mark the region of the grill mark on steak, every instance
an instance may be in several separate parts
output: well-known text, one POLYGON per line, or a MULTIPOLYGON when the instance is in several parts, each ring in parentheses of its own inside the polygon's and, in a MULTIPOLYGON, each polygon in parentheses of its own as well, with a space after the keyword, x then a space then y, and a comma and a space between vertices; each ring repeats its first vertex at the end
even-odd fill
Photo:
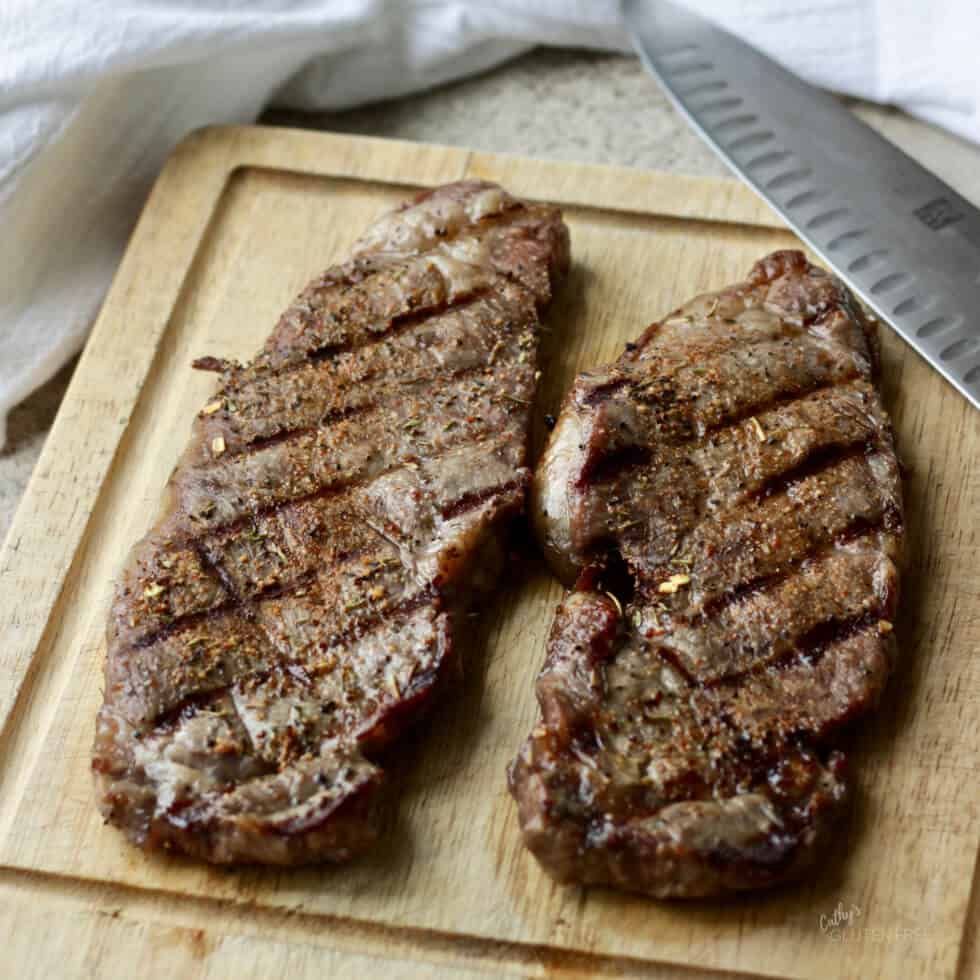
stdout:
MULTIPOLYGON (((454 310, 460 310, 494 294, 489 288, 480 288, 469 294, 460 295, 448 302, 442 302, 425 309, 414 309, 393 316, 387 329, 355 341, 325 345, 311 350, 307 355, 309 362, 320 363, 330 360, 343 353, 351 353, 383 343, 399 335, 410 332, 427 323, 433 318, 454 310)), ((303 369, 303 361, 299 363, 282 367, 276 373, 284 375, 303 369)), ((518 288, 524 288, 519 282, 513 280, 518 288)))
MULTIPOLYGON (((438 588, 430 584, 409 595, 405 596, 398 602, 379 610, 365 605, 357 607, 360 613, 354 616, 345 628, 332 634, 326 643, 317 647, 320 653, 328 654, 352 642, 361 640, 384 628, 394 629, 405 624, 414 614, 428 606, 438 611, 443 607, 442 594, 438 588)), ((287 591, 282 594, 282 598, 288 598, 291 593, 287 591)), ((279 650, 282 657, 287 655, 287 650, 279 650)))
POLYGON ((336 649, 353 640, 361 639, 369 633, 382 627, 397 626, 404 623, 412 614, 430 604, 439 610, 442 604, 442 595, 439 589, 431 585, 426 587, 383 610, 367 610, 364 616, 356 619, 350 627, 334 636, 324 650, 329 651, 336 649))
MULTIPOLYGON (((885 508, 860 481, 865 475, 864 457, 857 455, 846 455, 790 484, 782 495, 764 497, 746 504, 743 508, 722 510, 699 522, 681 540, 680 557, 664 563, 644 564, 641 541, 627 556, 634 574, 642 581, 656 588, 673 574, 682 574, 685 568, 700 581, 699 601, 722 596, 742 582, 766 577, 785 564, 797 566, 826 544, 851 533, 857 521, 881 522, 885 508), (863 509, 864 513, 845 514, 826 503, 827 488, 831 481, 858 485, 853 505, 863 509), (702 556, 696 562, 685 556, 692 552, 702 556), (805 517, 796 513, 803 509, 805 517)), ((678 593, 683 601, 688 592, 678 593)))
POLYGON ((523 485, 523 481, 515 479, 487 488, 465 494, 441 508, 442 517, 448 520, 462 515, 488 502, 494 498, 511 491, 519 489, 523 485))
POLYGON ((224 701, 228 696, 232 685, 226 684, 202 693, 191 695, 158 715, 152 722, 153 730, 159 733, 163 733, 177 729, 181 723, 187 721, 200 712, 211 708, 224 701))
POLYGON ((582 469, 581 476, 577 479, 580 490, 592 484, 612 483, 625 476, 632 470, 649 465, 654 458, 652 448, 639 446, 628 446, 608 454, 595 453, 582 469))
MULTIPOLYGON (((878 619, 888 618, 888 610, 867 598, 885 567, 870 540, 863 548, 844 551, 828 548, 824 554, 773 580, 758 583, 753 591, 707 614, 680 611, 659 619, 662 635, 655 639, 660 646, 673 650, 678 661, 696 682, 708 686, 749 672, 778 666, 819 637, 820 628, 861 618, 871 610, 878 619), (838 585, 848 583, 843 590, 838 585)), ((641 617, 638 633, 645 636, 641 617)))
MULTIPOLYGON (((233 610, 241 610, 245 615, 254 616, 254 608, 259 602, 288 596, 315 583, 317 579, 316 570, 307 570, 290 580, 274 582, 251 593, 241 594, 219 562, 213 560, 208 556, 200 539, 189 539, 202 564, 209 569, 231 597, 224 603, 177 617, 158 630, 142 635, 133 641, 133 648, 145 648, 173 634, 191 629, 233 610)), ((524 480, 511 480, 484 490, 465 494, 440 507, 441 515, 446 521, 461 516, 508 492, 522 490, 524 480)), ((364 550, 355 550, 339 556, 337 568, 365 558, 364 550)), ((400 530, 390 525, 388 531, 392 537, 401 538, 400 530)))
MULTIPOLYGON (((735 410, 703 426, 700 432, 693 434, 685 433, 671 441, 677 445, 698 441, 705 436, 736 426, 754 416, 791 403, 823 391, 831 390, 863 376, 855 369, 844 371, 829 381, 822 377, 812 377, 800 382, 789 381, 786 389, 766 393, 764 397, 741 405, 735 410)), ((582 396, 582 404, 591 407, 600 407, 618 395, 627 394, 631 397, 641 397, 650 381, 626 375, 609 379, 589 388, 582 396)), ((735 345, 718 349, 715 353, 724 354, 733 349, 735 345)), ((760 347, 767 343, 767 338, 761 338, 754 346, 760 347)), ((671 400, 683 404, 684 394, 671 400)))
POLYGON ((533 515, 558 576, 573 587, 557 610, 537 691, 542 717, 508 771, 526 843, 545 869, 563 881, 613 885, 661 897, 702 896, 772 885, 801 875, 829 844, 847 795, 842 755, 833 748, 836 734, 875 706, 894 658, 898 560, 901 547, 901 490, 889 423, 872 384, 877 358, 872 330, 844 287, 797 253, 775 253, 758 263, 745 283, 697 298, 648 331, 611 366, 579 377, 565 401, 533 482, 533 515))
MULTIPOLYGON (((642 394, 642 387, 650 381, 630 374, 623 374, 593 385, 588 391, 583 393, 583 405, 598 406, 626 390, 632 395, 642 394)), ((810 384, 815 386, 804 389, 796 388, 774 395, 768 400, 746 406, 736 414, 721 420, 709 428, 722 428, 746 419, 751 415, 787 401, 791 401, 820 389, 833 386, 810 378, 810 384)), ((650 326, 637 343, 627 343, 620 361, 624 366, 635 366, 644 355, 647 349, 657 338, 657 331, 663 324, 656 323, 650 326)), ((712 338, 705 343, 699 353, 701 357, 723 355, 731 348, 724 337, 718 341, 712 338)), ((757 337, 740 338, 742 349, 763 348, 778 341, 777 337, 765 333, 757 337)), ((670 380, 686 362, 680 359, 664 377, 670 380)), ((846 380, 859 376, 859 371, 854 371, 846 380)), ((734 320, 724 322, 735 324, 734 320)), ((822 322, 820 317, 814 322, 822 322)))
MULTIPOLYGON (((501 345, 506 337, 522 344, 519 332, 537 323, 536 308, 550 296, 548 282, 524 282, 530 264, 515 272, 504 265, 495 288, 485 282, 468 291, 457 291, 425 302, 421 310, 416 296, 400 296, 401 308, 382 316, 381 327, 375 321, 376 311, 354 308, 354 317, 340 317, 347 340, 330 343, 325 363, 312 363, 310 357, 277 359, 274 350, 265 352, 269 356, 247 368, 229 364, 225 387, 209 412, 217 411, 227 439, 247 442, 258 436, 268 436, 267 425, 292 420, 291 428, 315 422, 331 405, 316 406, 318 392, 335 398, 337 382, 350 393, 352 382, 397 379, 409 384, 413 376, 407 365, 417 362, 424 369, 427 358, 439 362, 439 348, 449 360, 476 363, 484 339, 491 334, 501 345), (350 330, 362 332, 351 340, 350 330), (256 404, 248 405, 249 395, 256 404)), ((438 278, 452 273, 452 263, 461 268, 459 255, 444 269, 445 258, 425 268, 438 278)), ((414 380, 441 374, 439 363, 432 363, 414 380)))
MULTIPOLYGON (((237 529, 257 518, 270 516, 289 506, 334 497, 362 488, 395 471, 412 465, 418 454, 413 452, 395 460, 390 467, 360 479, 351 479, 345 482, 339 481, 322 485, 308 492, 291 497, 276 498, 250 511, 244 512, 228 522, 212 525, 195 532, 175 533, 171 539, 176 546, 195 541, 202 533, 215 534, 237 529)), ((487 426, 472 431, 463 439, 447 444, 439 455, 445 455, 455 450, 492 441, 488 438, 494 431, 487 426)), ((195 520, 192 514, 189 519, 195 520)))
MULTIPOLYGON (((751 506, 721 512, 698 524, 683 541, 680 554, 698 553, 689 570, 700 582, 699 600, 722 595, 742 582, 765 577, 786 564, 797 567, 824 546, 854 533, 856 528, 885 522, 882 501, 873 497, 869 478, 861 456, 846 457, 791 484, 783 495, 763 498, 751 506), (865 512, 845 513, 825 501, 835 482, 856 488, 856 499, 851 502, 865 512)), ((641 556, 633 555, 631 565, 640 579, 656 587, 682 566, 677 563, 645 567, 640 562, 641 556)), ((689 592, 678 592, 682 602, 686 600, 689 592)))
MULTIPOLYGON (((330 358, 319 356, 315 349, 305 360, 249 371, 242 369, 229 373, 229 381, 221 395, 223 399, 241 401, 241 395, 257 395, 263 402, 282 393, 300 375, 306 375, 306 387, 316 393, 317 386, 330 383, 345 366, 352 371, 364 371, 359 380, 369 381, 380 376, 386 381, 381 368, 390 369, 390 360, 379 360, 383 348, 393 357, 393 341, 400 341, 398 355, 404 358, 419 358, 451 340, 458 347, 462 342, 458 329, 460 319, 471 313, 493 316, 501 307, 510 309, 512 319, 501 322, 497 316, 496 328, 501 338, 533 322, 533 300, 521 286, 497 294, 484 288, 467 297, 461 297, 451 303, 443 303, 431 311, 415 311, 396 317, 396 329, 373 335, 356 345, 332 345, 330 358), (431 335, 429 345, 417 346, 418 342, 427 332, 431 335), (257 382, 262 385, 255 392, 249 388, 257 382)), ((478 318, 475 334, 480 335, 478 318)), ((242 418, 240 409, 235 418, 242 418)))
POLYGON ((876 606, 861 614, 842 621, 831 620, 821 623, 810 630, 797 643, 796 658, 812 666, 833 646, 857 634, 878 626, 884 615, 884 611, 880 605, 876 606))
MULTIPOLYGON (((309 435, 321 430, 362 415, 367 415, 404 396, 404 389, 396 386, 391 388, 386 397, 382 397, 375 401, 367 401, 361 404, 330 410, 314 425, 282 430, 272 435, 251 439, 238 449, 231 450, 224 455, 225 459, 247 456, 268 448, 292 441, 296 438, 309 435)), ((486 373, 482 366, 475 365, 446 374, 439 377, 449 383, 472 376, 486 373)), ((404 387, 407 387, 433 380, 435 375, 411 378, 404 387)))
POLYGON ((354 261, 313 283, 287 313, 256 362, 263 367, 303 359, 309 350, 327 345, 350 342, 352 329, 373 333, 380 324, 384 330, 393 315, 435 310, 448 299, 470 294, 483 286, 499 287, 500 281, 516 282, 533 294, 539 310, 550 300, 552 280, 560 270, 554 258, 565 248, 561 232, 536 220, 541 208, 525 206, 511 210, 500 223, 483 217, 471 223, 470 234, 447 240, 437 236, 419 236, 426 243, 421 255, 399 251, 356 254, 354 261))
POLYGON ((674 651, 667 647, 659 646, 655 651, 657 657, 672 668, 686 683, 691 688, 702 686, 698 680, 688 669, 674 651))
MULTIPOLYGON (((690 688, 705 690, 736 687, 745 679, 764 672, 773 673, 803 663, 812 666, 834 646, 860 633, 877 628, 882 619, 883 611, 879 606, 843 620, 831 619, 819 623, 794 642, 792 646, 773 660, 761 660, 744 669, 703 680, 691 673, 684 662, 672 648, 660 645, 655 648, 655 655, 679 674, 690 688)), ((591 731, 585 730, 579 734, 587 742, 595 743, 595 736, 591 731)))
POLYGON ((734 605, 767 591, 791 578, 805 564, 816 561, 831 553, 843 544, 852 544, 863 539, 871 539, 889 530, 886 518, 874 524, 861 517, 847 527, 843 532, 823 545, 788 561, 787 566, 783 571, 740 582, 725 592, 712 596, 703 605, 688 621, 690 625, 697 626, 718 615, 734 605))
POLYGON ((313 502, 346 494, 351 491, 357 490, 374 482, 374 480, 406 465, 406 460, 399 460, 391 468, 364 480, 351 482, 346 484, 329 484, 295 497, 279 499, 249 512, 242 513, 234 519, 222 524, 217 524, 197 532, 191 531, 182 536, 174 535, 170 540, 177 546, 192 543, 205 535, 209 536, 223 534, 238 530, 256 519, 271 516, 290 506, 313 502))
POLYGON ((195 628, 212 620, 220 618, 237 607, 236 600, 228 600, 223 604, 187 614, 177 619, 172 620, 162 627, 152 632, 144 634, 133 640, 131 646, 136 650, 146 648, 177 633, 184 632, 195 628))
POLYGON ((811 396, 837 390, 842 386, 862 376, 856 372, 842 376, 840 380, 828 383, 821 380, 811 386, 797 388, 749 405, 733 415, 706 428, 705 436, 717 435, 728 429, 738 426, 758 416, 776 409, 790 406, 811 396))
MULTIPOLYGON (((178 633, 190 631, 201 625, 221 617, 229 612, 237 611, 249 617, 254 616, 254 607, 258 602, 287 596, 310 586, 316 582, 316 571, 306 571, 290 581, 273 583, 248 596, 241 596, 237 594, 221 605, 190 613, 172 620, 156 631, 144 634, 134 639, 131 644, 133 649, 142 649, 153 645, 159 641, 178 633)), ((208 565, 214 572, 216 578, 227 579, 226 575, 217 563, 208 560, 208 565)))
POLYGON ((777 674, 781 671, 803 664, 812 667, 832 648, 858 634, 877 628, 883 614, 879 607, 842 620, 831 619, 820 623, 809 630, 799 638, 785 651, 774 659, 758 661, 743 669, 706 680, 700 680, 690 673, 674 652, 664 648, 658 648, 657 654, 665 660, 685 678, 691 687, 710 690, 722 688, 736 690, 746 680, 761 673, 777 674))
POLYGON ((220 583, 230 597, 229 607, 241 607, 243 603, 243 598, 239 593, 237 588, 220 563, 213 561, 199 541, 193 539, 190 543, 194 549, 202 566, 214 576, 220 583))
POLYGON ((196 418, 193 437, 170 482, 161 519, 129 557, 110 614, 104 703, 97 720, 93 762, 102 813, 142 847, 174 849, 207 861, 284 864, 347 860, 376 838, 381 750, 422 712, 459 657, 454 634, 470 601, 491 586, 506 558, 502 528, 520 512, 529 475, 524 464, 535 375, 539 317, 568 266, 567 231, 555 209, 515 201, 494 185, 466 182, 438 189, 381 222, 355 246, 353 260, 319 277, 284 314, 259 355, 248 366, 205 357, 198 366, 223 372, 222 388, 196 418))
POLYGON ((838 467, 847 461, 866 457, 874 451, 875 445, 865 439, 855 443, 846 441, 839 444, 830 444, 815 450, 794 466, 787 470, 772 477, 749 496, 758 500, 762 500, 775 496, 787 494, 792 488, 813 477, 819 476, 838 467))
MULTIPOLYGON (((471 377, 483 376, 485 382, 494 377, 495 372, 487 369, 485 364, 476 363, 462 367, 450 372, 430 370, 404 378, 398 378, 393 381, 382 379, 383 384, 371 384, 369 379, 363 384, 370 397, 361 403, 329 409, 317 418, 317 423, 278 431, 275 436, 288 436, 300 431, 307 432, 328 428, 345 420, 350 414, 371 413, 390 405, 392 401, 404 396, 406 391, 426 383, 431 384, 433 395, 453 391, 455 381, 471 377)), ((511 351, 509 356, 500 357, 500 367, 519 367, 517 351, 511 351)), ((271 443, 279 441, 273 436, 248 439, 243 447, 246 451, 266 439, 271 443)), ((233 450, 222 457, 227 460, 238 454, 233 450)))
POLYGON ((268 448, 292 441, 297 437, 307 436, 322 428, 328 427, 370 412, 377 407, 375 403, 364 403, 343 408, 330 410, 316 424, 281 430, 271 435, 258 437, 249 440, 240 447, 229 451, 224 458, 228 459, 249 455, 268 448))
MULTIPOLYGON (((849 382, 857 379, 861 376, 856 373, 832 384, 820 382, 808 387, 799 388, 743 407, 738 411, 706 427, 701 434, 689 434, 666 443, 672 450, 682 451, 688 446, 698 444, 714 436, 721 436, 764 414, 782 408, 790 407, 811 397, 837 391, 849 382)), ((611 483, 615 482, 631 470, 648 465, 655 459, 652 447, 645 445, 629 445, 606 452, 596 451, 591 454, 583 467, 579 479, 581 488, 590 484, 611 483)), ((587 394, 582 403, 594 407, 601 406, 608 398, 593 399, 587 394)), ((617 391, 629 385, 617 385, 617 391)))
MULTIPOLYGON (((310 350, 306 356, 309 361, 317 363, 331 360, 344 353, 350 353, 385 342, 393 337, 409 332, 436 316, 464 307, 494 293, 489 287, 479 287, 468 293, 463 293, 446 302, 435 303, 425 308, 415 309, 393 315, 386 330, 374 333, 358 341, 328 343, 310 350)), ((502 276, 516 288, 532 297, 530 289, 515 273, 501 269, 502 276)), ((284 374, 301 369, 304 365, 300 363, 285 366, 278 372, 284 374)))
POLYGON ((608 400, 612 395, 632 386, 635 382, 631 378, 624 376, 607 380, 590 388, 583 397, 583 403, 590 407, 599 405, 608 400))
POLYGON ((897 537, 904 532, 904 524, 902 514, 897 506, 889 504, 885 506, 880 521, 876 522, 871 521, 864 517, 858 517, 840 532, 835 539, 835 543, 839 545, 847 545, 863 537, 883 533, 897 537))
MULTIPOLYGON (((492 371, 472 380, 472 389, 461 389, 469 403, 456 409, 451 429, 435 412, 402 418, 398 414, 412 402, 405 398, 381 405, 360 418, 357 436, 363 441, 352 448, 364 451, 365 440, 376 436, 378 440, 360 460, 356 455, 345 458, 340 452, 349 448, 344 428, 349 420, 319 428, 302 445, 302 437, 272 448, 279 452, 263 464, 261 451, 221 460, 200 484, 194 475, 175 485, 179 501, 192 519, 208 530, 226 526, 246 514, 266 514, 291 501, 310 499, 322 493, 335 493, 422 454, 437 455, 511 426, 517 416, 517 406, 530 406, 530 399, 511 398, 494 388, 492 371), (242 469, 256 462, 291 475, 284 487, 267 488, 268 476, 242 469), (229 497, 232 518, 213 522, 214 500, 229 497), (388 464, 372 470, 372 459, 390 457, 388 464), (247 507, 239 498, 251 495, 247 507)), ((429 406, 437 407, 441 395, 454 402, 461 396, 448 384, 433 385, 426 393, 429 406)), ((533 385, 533 374, 521 363, 521 377, 514 384, 533 385)))

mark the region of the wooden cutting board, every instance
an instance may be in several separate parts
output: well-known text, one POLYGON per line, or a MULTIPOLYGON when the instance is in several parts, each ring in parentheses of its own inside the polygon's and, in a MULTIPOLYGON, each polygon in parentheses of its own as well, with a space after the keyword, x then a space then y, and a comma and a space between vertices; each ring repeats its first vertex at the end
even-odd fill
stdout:
POLYGON ((886 330, 884 388, 908 470, 909 567, 898 629, 902 656, 878 715, 853 743, 856 807, 815 881, 727 902, 660 903, 607 891, 558 886, 542 873, 522 846, 503 771, 536 717, 532 691, 559 587, 534 559, 488 605, 466 655, 467 677, 410 744, 395 750, 391 771, 395 791, 384 840, 374 853, 345 867, 291 871, 217 870, 136 851, 100 820, 93 805, 88 755, 101 691, 106 607, 121 559, 152 521, 159 494, 214 380, 188 367, 196 355, 249 358, 308 278, 346 255, 353 239, 378 212, 422 187, 470 176, 498 179, 515 193, 562 204, 572 233, 574 270, 551 317, 539 417, 554 408, 577 371, 611 358, 650 321, 695 293, 741 278, 760 254, 795 242, 769 211, 736 182, 526 160, 422 145, 254 128, 198 132, 176 152, 152 194, 58 416, 0 559, 0 897, 9 976, 190 976, 343 975, 712 976, 734 972, 802 978, 978 976, 978 897, 971 899, 980 837, 977 744, 980 715, 977 519, 980 514, 979 415, 886 330))

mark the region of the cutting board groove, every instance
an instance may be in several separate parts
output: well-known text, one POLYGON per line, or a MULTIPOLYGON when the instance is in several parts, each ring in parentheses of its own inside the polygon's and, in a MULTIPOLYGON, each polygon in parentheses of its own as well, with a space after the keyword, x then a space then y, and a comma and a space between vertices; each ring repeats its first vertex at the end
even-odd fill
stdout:
POLYGON ((465 682, 389 761, 394 800, 378 850, 344 868, 222 871, 136 851, 100 821, 93 805, 88 765, 94 715, 100 700, 104 622, 113 580, 127 549, 152 521, 161 489, 214 382, 188 367, 196 355, 249 358, 306 280, 346 254, 353 239, 378 212, 415 190, 469 175, 499 180, 515 193, 563 205, 572 233, 574 268, 551 315, 533 444, 541 446, 543 423, 578 370, 610 359, 649 322, 696 293, 741 278, 758 255, 796 242, 771 213, 738 183, 506 157, 441 147, 256 128, 202 130, 181 146, 154 187, 0 556, 0 899, 9 940, 8 960, 25 974, 246 976, 339 974, 589 976, 976 977, 977 908, 970 906, 980 833, 976 732, 980 723, 977 525, 980 484, 977 414, 898 340, 884 333, 884 387, 908 476, 910 566, 898 628, 902 657, 877 717, 852 740, 857 804, 818 877, 797 887, 728 902, 658 903, 605 891, 561 887, 542 874, 522 846, 502 771, 536 717, 532 688, 559 588, 531 551, 484 613, 467 652, 465 682), (849 925, 832 925, 837 908, 856 910, 849 925))

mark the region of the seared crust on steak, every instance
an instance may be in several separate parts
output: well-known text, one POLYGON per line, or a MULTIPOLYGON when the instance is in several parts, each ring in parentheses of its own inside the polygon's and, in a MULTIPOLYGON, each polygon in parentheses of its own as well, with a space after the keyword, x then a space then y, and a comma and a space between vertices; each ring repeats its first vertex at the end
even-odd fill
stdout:
POLYGON ((537 691, 542 717, 509 771, 525 840, 542 865, 559 880, 609 884, 659 897, 705 896, 770 885, 798 876, 822 850, 847 797, 843 754, 834 750, 835 734, 875 706, 893 658, 902 518, 901 486, 890 427, 873 382, 877 356, 871 327, 844 287, 797 252, 777 252, 757 263, 746 282, 697 298, 647 330, 612 366, 578 377, 533 480, 532 507, 536 526, 557 574, 573 588, 558 609, 537 691))
POLYGON ((525 461, 529 413, 535 391, 539 316, 568 265, 568 233, 557 210, 519 202, 491 183, 464 182, 437 189, 379 220, 355 245, 352 258, 311 283, 284 315, 257 358, 245 366, 206 359, 197 366, 223 371, 221 388, 196 419, 191 441, 169 483, 161 519, 129 556, 111 610, 104 704, 98 716, 93 763, 101 812, 137 845, 175 849, 208 861, 287 864, 348 858, 375 840, 380 750, 421 713, 455 662, 457 620, 474 596, 492 586, 503 562, 502 531, 522 507, 529 476, 525 461))

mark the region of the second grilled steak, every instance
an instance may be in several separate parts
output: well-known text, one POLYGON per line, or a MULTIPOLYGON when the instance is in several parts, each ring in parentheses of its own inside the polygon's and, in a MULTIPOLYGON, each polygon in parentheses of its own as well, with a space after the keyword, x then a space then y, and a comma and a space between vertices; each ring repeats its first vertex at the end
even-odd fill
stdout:
POLYGON ((249 366, 209 361, 200 366, 222 370, 222 388, 197 418, 191 442, 171 479, 162 517, 128 559, 111 612, 104 706, 99 713, 93 761, 102 813, 138 845, 175 849, 211 862, 254 861, 282 864, 345 859, 375 838, 374 805, 382 776, 376 753, 418 716, 455 662, 458 618, 500 571, 505 524, 521 510, 529 475, 525 462, 529 410, 535 393, 538 320, 568 262, 568 233, 557 210, 520 203, 494 185, 471 182, 442 187, 378 221, 356 245, 352 259, 313 282, 283 316, 264 348, 249 366))
POLYGON ((869 325, 844 287, 796 252, 778 252, 757 263, 746 282, 696 299, 647 331, 612 367, 580 376, 569 395, 534 481, 533 507, 537 526, 559 577, 575 587, 558 609, 537 691, 543 717, 512 766, 510 777, 526 842, 545 868, 561 880, 611 884, 657 896, 702 896, 774 884, 797 875, 818 855, 847 796, 842 755, 834 749, 834 734, 875 705, 896 649, 892 632, 902 531, 901 485, 889 425, 875 387, 876 347, 869 325))

